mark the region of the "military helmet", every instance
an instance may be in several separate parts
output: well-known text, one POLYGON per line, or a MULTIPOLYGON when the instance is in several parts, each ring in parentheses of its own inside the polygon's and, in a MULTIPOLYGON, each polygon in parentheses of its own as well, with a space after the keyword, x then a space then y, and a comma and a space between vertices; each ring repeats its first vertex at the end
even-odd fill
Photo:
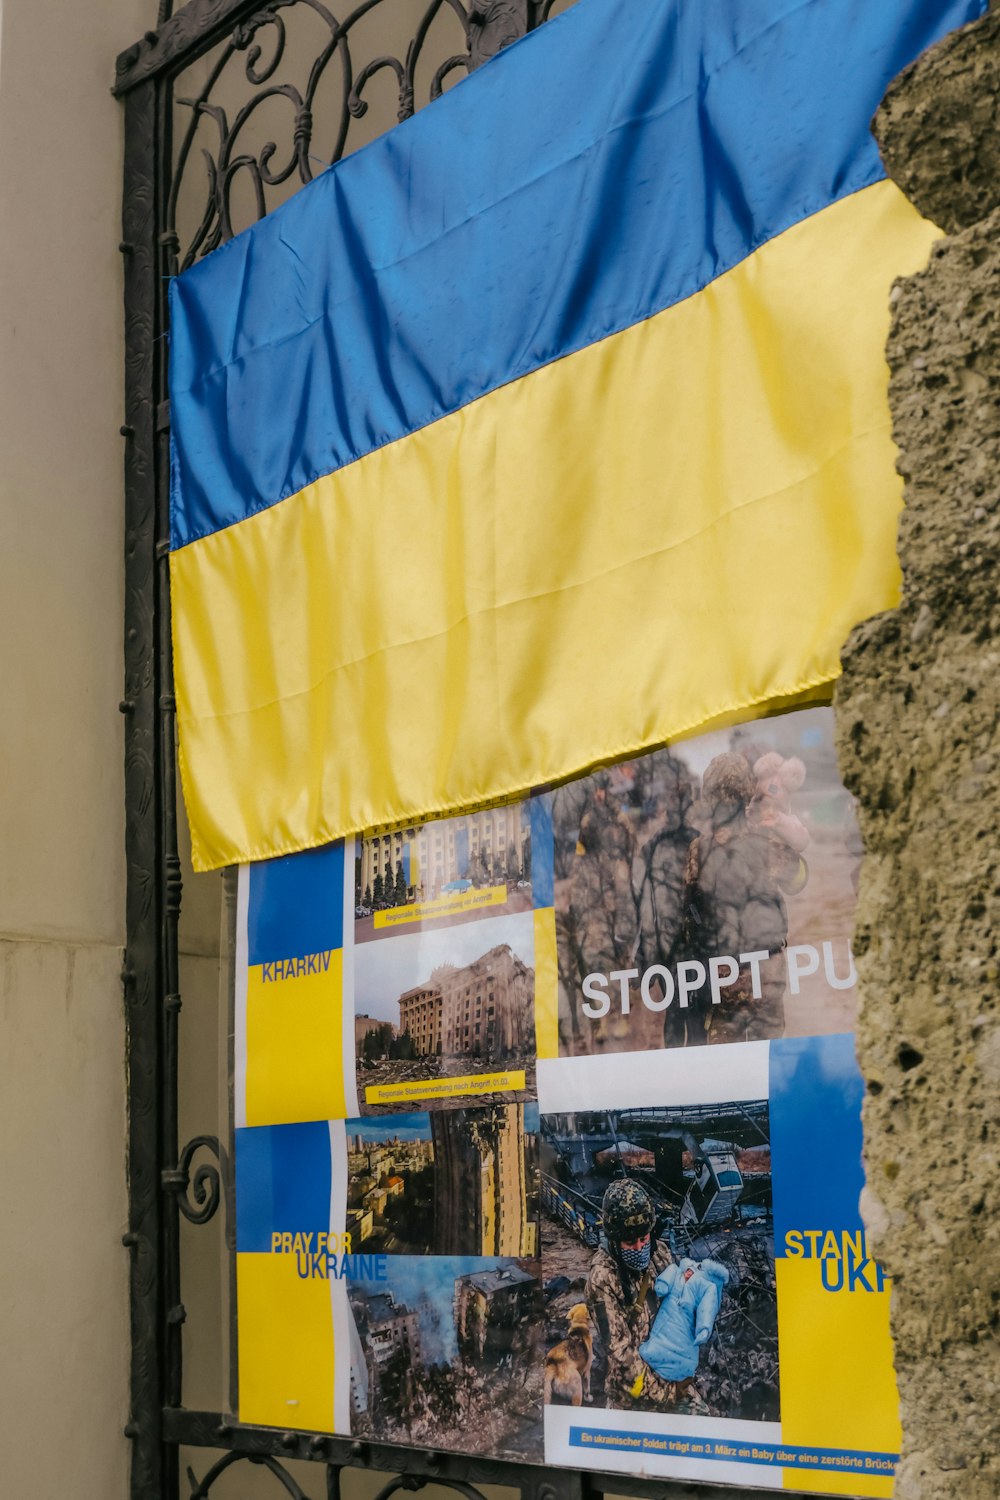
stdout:
POLYGON ((655 1223, 655 1214, 652 1202, 646 1190, 638 1183, 630 1179, 622 1179, 612 1183, 605 1192, 602 1207, 603 1226, 609 1245, 616 1246, 624 1241, 634 1240, 652 1231, 655 1223))
POLYGON ((757 781, 753 770, 741 754, 734 752, 725 752, 718 755, 711 761, 704 774, 702 785, 702 799, 713 809, 723 804, 747 808, 757 791, 757 781))

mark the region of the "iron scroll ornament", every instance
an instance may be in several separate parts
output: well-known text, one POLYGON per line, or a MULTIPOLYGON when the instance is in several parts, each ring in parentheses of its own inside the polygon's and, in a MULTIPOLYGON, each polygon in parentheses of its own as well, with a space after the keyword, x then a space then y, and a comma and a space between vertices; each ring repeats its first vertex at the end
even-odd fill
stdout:
POLYGON ((216 1213, 221 1199, 222 1181, 227 1175, 226 1156, 217 1137, 209 1135, 199 1135, 190 1140, 180 1154, 176 1167, 164 1169, 160 1177, 164 1188, 175 1193, 179 1210, 188 1221, 196 1225, 206 1224, 216 1213), (214 1154, 218 1163, 202 1162, 191 1177, 191 1167, 195 1155, 202 1148, 214 1154))
MULTIPOLYGON (((191 1467, 186 1470, 191 1491, 190 1500, 208 1500, 213 1485, 220 1475, 237 1463, 249 1462, 262 1466, 274 1476, 280 1486, 295 1500, 309 1500, 295 1479, 279 1461, 269 1456, 243 1454, 230 1452, 212 1466, 199 1482, 191 1467)), ((426 1476, 402 1474, 390 1479, 377 1493, 374 1500, 390 1500, 400 1491, 415 1492, 431 1482, 426 1476)), ((473 1485, 458 1479, 438 1478, 435 1482, 442 1487, 455 1491, 465 1500, 485 1500, 484 1493, 473 1485)), ((338 1500, 340 1471, 333 1465, 327 1467, 327 1500, 338 1500)))
POLYGON ((245 225, 236 222, 232 191, 240 180, 250 185, 249 208, 259 220, 277 203, 280 189, 304 185, 350 151, 352 126, 368 112, 367 85, 378 75, 388 73, 394 79, 397 122, 410 118, 421 105, 439 98, 452 74, 472 71, 547 19, 558 0, 429 0, 405 48, 376 55, 359 67, 351 45, 357 24, 387 0, 364 0, 340 19, 320 0, 268 0, 234 26, 197 95, 175 97, 175 105, 189 114, 181 137, 166 210, 167 230, 181 271, 219 246, 245 225), (423 98, 418 97, 418 67, 424 57, 430 28, 440 14, 452 17, 458 49, 443 59, 432 73, 423 98), (200 190, 201 218, 183 246, 177 220, 182 191, 191 192, 189 173, 198 143, 206 177, 200 190), (324 30, 324 42, 309 62, 289 62, 289 28, 306 11, 319 19, 324 30), (287 116, 284 140, 269 139, 255 149, 247 143, 251 124, 261 107, 274 100, 287 116), (241 67, 249 94, 234 111, 219 102, 228 69, 241 67), (318 139, 314 123, 320 104, 335 123, 324 139, 318 139))
POLYGON ((309 1500, 304 1491, 278 1460, 269 1456, 248 1455, 230 1452, 213 1464, 202 1480, 198 1480, 192 1468, 188 1466, 187 1471, 191 1500, 207 1500, 214 1483, 224 1472, 238 1463, 249 1462, 262 1467, 274 1475, 281 1487, 295 1500, 309 1500))

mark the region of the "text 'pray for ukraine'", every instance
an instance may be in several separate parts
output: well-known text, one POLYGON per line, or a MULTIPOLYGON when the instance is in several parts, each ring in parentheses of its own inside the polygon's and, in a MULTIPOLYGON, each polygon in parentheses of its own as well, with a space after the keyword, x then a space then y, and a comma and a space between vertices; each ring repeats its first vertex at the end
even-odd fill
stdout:
POLYGON ((275 1231, 271 1234, 271 1253, 295 1255, 297 1275, 302 1279, 316 1278, 338 1280, 347 1278, 384 1282, 388 1280, 387 1256, 378 1254, 351 1254, 352 1238, 350 1232, 289 1232, 275 1231))

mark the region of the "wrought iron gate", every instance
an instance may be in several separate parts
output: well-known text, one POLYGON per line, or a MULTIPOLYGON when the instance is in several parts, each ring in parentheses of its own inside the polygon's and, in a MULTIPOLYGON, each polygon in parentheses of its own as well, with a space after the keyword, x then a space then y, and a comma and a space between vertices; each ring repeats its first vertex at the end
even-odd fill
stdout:
POLYGON ((319 0, 191 0, 173 17, 169 0, 161 0, 157 26, 117 59, 115 90, 126 110, 123 238, 126 326, 125 489, 126 517, 125 697, 127 943, 123 979, 127 1018, 129 1233, 132 1338, 130 1439, 132 1500, 173 1500, 180 1494, 179 1447, 208 1449, 201 1479, 188 1471, 190 1495, 206 1498, 220 1474, 245 1460, 266 1467, 289 1495, 307 1500, 283 1459, 307 1459, 322 1467, 327 1497, 339 1496, 340 1471, 353 1465, 396 1474, 377 1500, 436 1481, 472 1500, 483 1500, 473 1482, 515 1486, 526 1500, 577 1500, 611 1491, 659 1500, 694 1496, 691 1486, 577 1472, 241 1425, 217 1413, 184 1409, 181 1390, 183 1306, 180 1278, 180 1220, 203 1226, 227 1203, 226 1141, 200 1134, 181 1147, 178 1132, 179 921, 182 870, 178 853, 168 562, 169 416, 167 378, 168 279, 354 148, 373 78, 390 84, 399 121, 439 95, 451 75, 472 70, 571 0, 409 0, 414 26, 396 53, 377 52, 359 65, 358 41, 367 16, 401 8, 401 0, 361 0, 340 20, 319 0), (283 110, 282 141, 250 139, 261 110, 283 110), (194 92, 179 92, 180 77, 198 66, 203 74, 194 92))

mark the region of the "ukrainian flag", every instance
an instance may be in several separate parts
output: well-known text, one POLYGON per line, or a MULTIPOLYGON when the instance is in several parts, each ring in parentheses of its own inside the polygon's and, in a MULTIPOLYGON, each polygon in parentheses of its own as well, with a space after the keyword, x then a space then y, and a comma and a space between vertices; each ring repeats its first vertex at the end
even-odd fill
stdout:
POLYGON ((425 111, 328 172, 272 214, 171 285, 172 597, 181 766, 198 868, 299 850, 367 826, 453 811, 641 750, 730 714, 828 684, 850 627, 898 598, 895 534, 899 507, 884 358, 890 283, 924 265, 934 233, 885 176, 867 125, 890 79, 933 41, 985 10, 985 0, 581 0, 425 111))

